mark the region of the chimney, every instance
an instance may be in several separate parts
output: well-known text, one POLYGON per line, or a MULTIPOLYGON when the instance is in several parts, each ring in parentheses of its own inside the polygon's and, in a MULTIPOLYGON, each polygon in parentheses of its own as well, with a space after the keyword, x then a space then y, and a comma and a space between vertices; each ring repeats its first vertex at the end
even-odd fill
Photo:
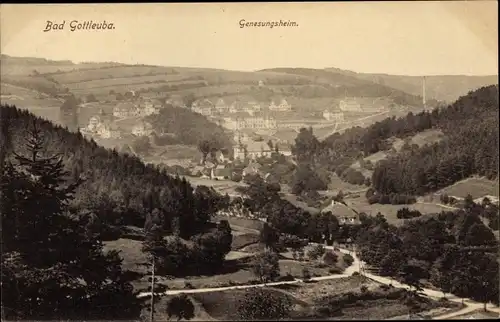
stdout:
POLYGON ((422 89, 423 95, 423 106, 425 110, 426 108, 426 79, 424 75, 423 77, 422 89))

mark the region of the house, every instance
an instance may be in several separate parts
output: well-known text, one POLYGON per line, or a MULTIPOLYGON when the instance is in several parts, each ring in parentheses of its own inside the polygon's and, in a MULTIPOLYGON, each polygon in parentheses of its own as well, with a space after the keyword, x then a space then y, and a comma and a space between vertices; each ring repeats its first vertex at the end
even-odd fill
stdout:
POLYGON ((235 159, 243 159, 247 158, 254 159, 259 157, 263 157, 270 156, 272 152, 272 150, 266 142, 262 141, 249 141, 244 144, 238 144, 233 147, 233 155, 235 159))
POLYGON ((139 114, 136 106, 130 102, 121 102, 114 107, 113 112, 113 116, 121 118, 135 117, 139 114))
POLYGON ((340 112, 341 113, 334 113, 327 110, 326 109, 323 113, 323 117, 327 120, 329 120, 339 122, 344 122, 344 113, 340 112))
POLYGON ((151 124, 147 122, 142 122, 132 128, 132 134, 136 136, 148 136, 152 134, 153 130, 153 128, 151 124))
POLYGON ((271 102, 269 106, 269 110, 274 111, 278 111, 282 112, 291 111, 291 105, 284 99, 282 99, 279 104, 275 104, 274 100, 272 101, 271 102))
POLYGON ((100 123, 98 127, 96 133, 103 138, 120 138, 121 136, 121 132, 118 127, 112 124, 104 124, 100 123))
POLYGON ((255 174, 259 174, 262 166, 259 163, 255 162, 251 162, 248 166, 244 168, 242 172, 242 176, 244 177, 247 175, 255 174))
POLYGON ((249 134, 245 131, 236 131, 233 138, 235 142, 236 143, 238 143, 243 142, 241 143, 247 142, 250 138, 249 134))
POLYGON ((322 213, 326 213, 330 212, 337 217, 340 225, 346 225, 359 224, 360 222, 357 213, 343 203, 332 200, 330 204, 321 210, 322 213))
POLYGON ((363 111, 360 104, 354 99, 346 99, 348 98, 345 99, 340 101, 339 103, 339 107, 341 111, 346 112, 361 112, 363 111))
POLYGON ((261 87, 265 85, 264 81, 260 80, 259 79, 258 86, 261 87))
POLYGON ((215 105, 215 108, 217 112, 221 113, 225 113, 229 112, 229 105, 228 107, 222 98, 221 98, 219 99, 218 99, 215 105))
POLYGON ((90 132, 96 132, 98 127, 101 123, 101 120, 99 116, 98 115, 94 115, 89 119, 89 123, 87 126, 86 130, 90 132))
POLYGON ((205 116, 209 116, 212 115, 214 109, 214 105, 210 100, 206 99, 201 99, 203 100, 198 100, 193 103, 192 106, 192 111, 201 114, 205 116))
POLYGON ((261 105, 258 103, 254 101, 249 101, 248 104, 250 108, 251 106, 251 110, 252 108, 254 112, 258 112, 261 111, 261 105))
POLYGON ((154 114, 159 114, 160 109, 162 105, 158 100, 144 100, 139 106, 139 112, 141 116, 146 116, 154 114))
POLYGON ((227 168, 223 166, 218 166, 213 168, 212 167, 210 174, 210 178, 213 180, 230 180, 232 176, 232 172, 230 168, 227 168))

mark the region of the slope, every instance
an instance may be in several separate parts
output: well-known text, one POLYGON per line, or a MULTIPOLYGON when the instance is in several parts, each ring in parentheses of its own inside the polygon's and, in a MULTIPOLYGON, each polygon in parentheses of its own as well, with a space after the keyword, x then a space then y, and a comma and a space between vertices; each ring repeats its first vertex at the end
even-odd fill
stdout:
MULTIPOLYGON (((451 103, 456 100, 461 96, 469 92, 488 85, 498 84, 498 75, 479 76, 459 75, 435 75, 430 76, 426 76, 426 97, 451 103)), ((381 74, 360 73, 334 68, 327 68, 326 71, 356 78, 360 80, 371 81, 375 83, 388 86, 405 92, 414 95, 422 95, 422 77, 418 76, 395 75, 381 74)))
POLYGON ((143 227, 146 213, 158 208, 166 211, 166 230, 171 229, 170 222, 175 217, 179 218, 181 235, 188 236, 204 230, 212 214, 216 211, 220 198, 215 191, 203 186, 194 189, 186 180, 171 176, 165 171, 151 165, 146 165, 137 158, 98 146, 93 140, 87 140, 79 133, 74 133, 25 111, 12 106, 0 105, 0 120, 2 124, 2 135, 1 139, 2 145, 2 155, 6 155, 6 161, 12 160, 13 152, 23 155, 26 151, 25 142, 25 131, 35 125, 42 130, 46 153, 60 155, 66 168, 70 173, 69 181, 84 180, 77 190, 72 206, 81 212, 94 212, 102 223, 119 226, 132 225, 143 227))

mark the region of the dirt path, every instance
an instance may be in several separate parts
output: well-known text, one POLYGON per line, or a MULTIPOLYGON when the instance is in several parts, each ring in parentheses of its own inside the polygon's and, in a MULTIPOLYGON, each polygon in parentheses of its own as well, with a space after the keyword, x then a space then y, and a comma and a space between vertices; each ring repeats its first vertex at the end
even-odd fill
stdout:
MULTIPOLYGON (((300 279, 296 279, 292 281, 284 281, 251 285, 251 284, 235 286, 195 289, 167 290, 166 292, 157 294, 158 296, 165 295, 174 295, 183 293, 190 294, 197 293, 214 292, 238 289, 246 289, 258 287, 272 286, 303 283, 304 281, 300 279)), ((355 272, 359 272, 361 267, 364 263, 360 261, 355 253, 349 250, 344 249, 340 249, 340 252, 351 255, 354 260, 351 266, 346 269, 343 274, 330 275, 310 278, 314 281, 319 281, 337 279, 350 276, 355 272)), ((457 311, 444 314, 435 317, 432 319, 447 319, 469 313, 478 309, 482 309, 484 304, 466 298, 464 304, 467 306, 457 311)), ((396 287, 409 289, 408 285, 395 281, 389 278, 380 276, 364 271, 363 275, 368 278, 382 284, 389 285, 391 284, 396 287)), ((438 299, 442 298, 443 292, 424 288, 421 294, 434 299, 438 299)), ((448 300, 457 303, 462 303, 463 300, 453 295, 447 295, 448 300)), ((500 313, 500 307, 490 304, 487 307, 489 311, 500 313)), ((151 292, 143 292, 138 295, 138 299, 151 296, 151 292)), ((333 249, 333 246, 325 246, 326 249, 333 249)), ((310 245, 316 245, 314 242, 310 245)))

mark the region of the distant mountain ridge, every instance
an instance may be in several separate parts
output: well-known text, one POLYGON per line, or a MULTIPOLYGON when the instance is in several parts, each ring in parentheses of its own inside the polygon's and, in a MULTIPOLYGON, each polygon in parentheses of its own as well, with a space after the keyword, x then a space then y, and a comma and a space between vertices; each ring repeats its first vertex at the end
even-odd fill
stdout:
MULTIPOLYGON (((469 92, 485 86, 498 84, 498 75, 477 76, 463 75, 431 75, 425 77, 426 81, 426 94, 427 98, 431 98, 449 103, 453 102, 461 96, 465 95, 469 92)), ((422 90, 423 76, 392 75, 388 74, 361 73, 335 68, 325 68, 326 71, 380 84, 384 85, 415 95, 422 95, 422 90)))

